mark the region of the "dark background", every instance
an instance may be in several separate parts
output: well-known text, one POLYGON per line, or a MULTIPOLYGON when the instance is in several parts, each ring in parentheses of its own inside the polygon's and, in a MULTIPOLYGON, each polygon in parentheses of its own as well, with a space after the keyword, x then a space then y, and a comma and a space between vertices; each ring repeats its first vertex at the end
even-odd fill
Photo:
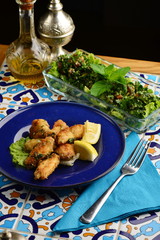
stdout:
MULTIPOLYGON (((160 61, 160 15, 159 6, 157 1, 137 0, 132 1, 120 0, 79 0, 81 1, 73 0, 60 0, 63 4, 63 10, 71 16, 74 22, 76 29, 70 43, 64 47, 71 52, 77 48, 81 48, 85 50, 96 54, 127 58, 147 60, 156 61, 160 61)), ((1 0, 0 21, 1 26, 0 33, 0 44, 9 44, 18 37, 19 29, 18 10, 18 6, 15 0, 1 0)), ((39 19, 47 10, 49 0, 38 0, 35 4, 35 27, 37 28, 39 19)))

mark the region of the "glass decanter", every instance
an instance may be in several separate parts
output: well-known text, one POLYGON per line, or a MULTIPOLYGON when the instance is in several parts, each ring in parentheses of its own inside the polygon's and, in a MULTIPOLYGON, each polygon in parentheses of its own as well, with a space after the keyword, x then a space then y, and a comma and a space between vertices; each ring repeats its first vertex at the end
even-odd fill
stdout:
POLYGON ((36 37, 34 23, 34 4, 37 0, 15 0, 19 5, 19 16, 20 30, 18 39, 13 42, 9 47, 6 54, 6 60, 9 68, 11 72, 15 79, 25 83, 35 83, 43 79, 42 72, 47 66, 50 62, 51 54, 49 46, 41 40, 36 37))

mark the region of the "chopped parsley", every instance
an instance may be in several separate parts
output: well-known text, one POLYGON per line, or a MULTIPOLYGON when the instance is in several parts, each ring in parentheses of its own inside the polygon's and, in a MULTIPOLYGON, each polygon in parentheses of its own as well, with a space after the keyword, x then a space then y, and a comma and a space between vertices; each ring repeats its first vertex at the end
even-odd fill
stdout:
MULTIPOLYGON (((108 66, 101 63, 100 59, 96 58, 92 53, 88 54, 80 50, 76 50, 73 54, 69 55, 70 54, 63 55, 58 57, 57 61, 53 61, 49 73, 50 74, 82 90, 103 101, 116 107, 116 109, 120 109, 136 117, 141 119, 145 118, 149 115, 154 111, 160 108, 160 97, 154 94, 152 90, 142 85, 138 81, 132 82, 134 81, 125 75, 130 71, 130 67, 118 68, 113 65, 114 64, 108 66)), ((121 114, 117 110, 111 109, 111 115, 121 118, 121 114)))

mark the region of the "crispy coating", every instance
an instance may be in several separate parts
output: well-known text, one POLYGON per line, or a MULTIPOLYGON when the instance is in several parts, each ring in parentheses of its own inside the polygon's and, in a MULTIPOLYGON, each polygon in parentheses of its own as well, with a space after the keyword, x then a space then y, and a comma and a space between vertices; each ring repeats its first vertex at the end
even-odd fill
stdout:
POLYGON ((36 138, 34 139, 40 138, 44 138, 48 136, 52 135, 52 132, 49 125, 47 121, 43 119, 35 119, 32 121, 32 125, 30 129, 30 138, 36 138))
POLYGON ((84 131, 84 125, 80 124, 75 124, 77 125, 74 125, 70 127, 70 131, 73 133, 75 141, 77 139, 81 139, 83 137, 84 131))
POLYGON ((52 174, 55 169, 56 169, 60 162, 60 158, 57 154, 53 153, 48 158, 44 160, 40 160, 40 161, 37 168, 36 169, 34 173, 34 178, 37 180, 38 179, 42 180, 47 179, 50 174, 52 174))
POLYGON ((26 151, 29 152, 39 143, 41 142, 41 139, 30 139, 26 141, 25 146, 24 146, 26 151))
POLYGON ((64 129, 59 132, 56 137, 56 141, 57 145, 59 145, 67 143, 68 141, 73 142, 74 138, 74 136, 72 132, 71 132, 69 127, 68 127, 64 129))
POLYGON ((74 146, 73 144, 65 143, 67 144, 59 145, 55 150, 55 152, 60 156, 60 160, 67 161, 74 157, 75 155, 74 146))
POLYGON ((29 168, 33 168, 37 166, 38 162, 42 159, 46 158, 48 156, 52 153, 55 146, 55 140, 51 137, 46 137, 45 139, 41 139, 41 142, 39 143, 34 147, 25 161, 25 165, 29 168))
POLYGON ((51 128, 46 120, 42 119, 35 119, 32 121, 32 125, 30 129, 30 139, 25 144, 25 148, 29 153, 29 155, 25 161, 26 168, 34 168, 35 170, 34 174, 34 178, 42 180, 47 179, 50 174, 52 174, 59 164, 62 163, 62 164, 72 166, 74 162, 78 157, 74 149, 74 143, 73 145, 74 140, 82 138, 84 133, 84 125, 80 124, 77 124, 73 126, 69 127, 63 120, 59 119, 55 122, 52 128, 51 128))
POLYGON ((60 119, 56 121, 53 126, 52 130, 55 135, 56 135, 62 130, 68 127, 68 125, 62 120, 60 119))
POLYGON ((24 163, 27 168, 30 169, 37 167, 38 161, 34 156, 29 156, 25 159, 24 163))

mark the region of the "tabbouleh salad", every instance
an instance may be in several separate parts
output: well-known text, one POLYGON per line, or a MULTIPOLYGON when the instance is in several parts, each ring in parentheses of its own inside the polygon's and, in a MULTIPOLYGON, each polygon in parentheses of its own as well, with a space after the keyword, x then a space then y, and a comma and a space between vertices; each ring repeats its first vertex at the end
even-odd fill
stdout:
POLYGON ((100 59, 96 58, 92 53, 87 54, 84 52, 78 49, 71 55, 67 54, 59 56, 57 60, 52 62, 51 68, 48 73, 92 95, 106 102, 115 106, 116 108, 121 109, 136 117, 141 119, 145 118, 154 111, 160 108, 160 97, 154 94, 152 90, 146 87, 141 85, 138 81, 133 82, 126 74, 130 71, 130 67, 118 68, 113 65, 113 64, 108 66, 101 63, 100 59))

